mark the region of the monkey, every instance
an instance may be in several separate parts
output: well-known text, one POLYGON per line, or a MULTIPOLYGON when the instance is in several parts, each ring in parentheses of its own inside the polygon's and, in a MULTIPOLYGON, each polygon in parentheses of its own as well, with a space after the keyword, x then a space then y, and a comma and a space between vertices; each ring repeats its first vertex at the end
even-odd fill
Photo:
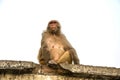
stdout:
POLYGON ((38 60, 41 65, 56 64, 64 63, 69 64, 80 64, 79 58, 78 57, 76 51, 68 41, 66 37, 61 31, 61 27, 60 23, 56 20, 52 20, 48 22, 47 29, 42 33, 41 46, 39 50, 38 59, 38 60))

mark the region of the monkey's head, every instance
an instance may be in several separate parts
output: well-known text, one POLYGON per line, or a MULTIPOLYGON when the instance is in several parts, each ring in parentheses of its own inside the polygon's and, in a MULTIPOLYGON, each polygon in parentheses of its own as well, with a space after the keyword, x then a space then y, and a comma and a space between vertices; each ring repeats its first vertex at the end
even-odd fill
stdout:
POLYGON ((61 27, 59 22, 56 20, 52 20, 48 23, 47 30, 48 32, 52 34, 59 35, 61 31, 61 27))

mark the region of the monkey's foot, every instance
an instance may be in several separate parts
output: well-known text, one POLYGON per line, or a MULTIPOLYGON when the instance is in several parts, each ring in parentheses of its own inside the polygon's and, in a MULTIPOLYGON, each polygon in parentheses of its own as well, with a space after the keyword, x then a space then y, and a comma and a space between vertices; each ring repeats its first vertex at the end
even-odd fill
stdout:
POLYGON ((54 60, 50 60, 48 63, 48 66, 54 69, 58 69, 59 67, 59 66, 54 60))
POLYGON ((47 63, 52 64, 56 64, 57 66, 57 62, 53 61, 55 60, 51 60, 47 63))

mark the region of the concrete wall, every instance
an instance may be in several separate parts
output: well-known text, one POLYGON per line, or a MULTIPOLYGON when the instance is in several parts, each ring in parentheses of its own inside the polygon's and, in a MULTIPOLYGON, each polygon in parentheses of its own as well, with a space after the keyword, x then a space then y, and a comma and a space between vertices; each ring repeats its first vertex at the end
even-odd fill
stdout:
MULTIPOLYGON (((13 74, 15 75, 11 74, 4 74, 6 75, 1 74, 0 76, 0 80, 96 80, 92 78, 92 79, 83 78, 75 77, 64 76, 58 75, 47 75, 33 74, 23 74, 17 75, 13 74)), ((100 80, 99 78, 98 80, 100 80)))
POLYGON ((108 67, 97 66, 81 65, 74 65, 68 64, 70 65, 66 64, 68 65, 65 64, 62 64, 53 69, 53 68, 46 66, 41 66, 37 64, 32 62, 22 61, 12 61, 4 60, 0 60, 0 80, 120 80, 120 68, 108 67))

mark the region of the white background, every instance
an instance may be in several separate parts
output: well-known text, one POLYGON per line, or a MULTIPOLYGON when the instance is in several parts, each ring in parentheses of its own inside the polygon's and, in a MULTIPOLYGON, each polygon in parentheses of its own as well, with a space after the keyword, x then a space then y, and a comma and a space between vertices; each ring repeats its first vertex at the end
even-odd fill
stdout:
POLYGON ((0 60, 19 60, 32 61, 36 63, 38 63, 37 58, 38 51, 40 47, 41 33, 46 29, 47 25, 47 24, 50 20, 54 19, 58 20, 61 24, 62 28, 62 31, 66 36, 69 41, 73 46, 75 48, 80 59, 80 63, 85 65, 106 66, 120 67, 120 1, 118 0, 0 0, 0 60))

